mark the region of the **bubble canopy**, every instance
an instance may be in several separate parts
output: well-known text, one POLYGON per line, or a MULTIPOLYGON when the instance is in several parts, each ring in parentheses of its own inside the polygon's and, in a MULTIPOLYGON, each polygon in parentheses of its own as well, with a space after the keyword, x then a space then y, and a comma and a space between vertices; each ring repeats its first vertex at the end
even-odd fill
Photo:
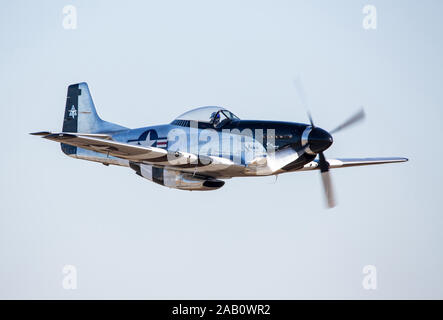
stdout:
POLYGON ((175 120, 186 120, 202 122, 210 123, 215 115, 220 112, 220 116, 224 116, 226 118, 233 120, 239 120, 239 118, 233 114, 233 113, 226 109, 218 106, 205 106, 203 107, 195 108, 178 116, 175 120))

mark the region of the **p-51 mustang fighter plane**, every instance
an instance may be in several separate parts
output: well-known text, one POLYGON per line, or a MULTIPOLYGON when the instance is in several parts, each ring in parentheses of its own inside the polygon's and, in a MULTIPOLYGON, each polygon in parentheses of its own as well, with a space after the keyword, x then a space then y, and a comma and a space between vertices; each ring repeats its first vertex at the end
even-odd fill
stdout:
MULTIPOLYGON (((68 89, 62 132, 37 132, 32 134, 61 143, 61 150, 70 157, 103 163, 129 167, 142 177, 164 186, 185 190, 214 190, 224 186, 223 178, 276 175, 287 172, 313 170, 320 170, 328 207, 335 205, 329 169, 334 168, 401 162, 406 162, 406 158, 393 157, 389 158, 337 159, 326 159, 323 152, 332 145, 333 139, 330 133, 314 125, 311 116, 309 124, 275 121, 242 120, 226 109, 214 106, 197 108, 183 114, 168 124, 131 129, 103 120, 98 116, 87 83, 71 84, 68 89)), ((330 132, 335 133, 362 119, 365 114, 361 111, 330 132)))

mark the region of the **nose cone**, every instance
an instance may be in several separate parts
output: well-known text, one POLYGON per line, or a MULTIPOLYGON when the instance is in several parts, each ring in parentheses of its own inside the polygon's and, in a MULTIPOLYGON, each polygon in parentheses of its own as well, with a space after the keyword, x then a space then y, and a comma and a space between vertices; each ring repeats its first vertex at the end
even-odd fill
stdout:
POLYGON ((332 145, 333 141, 333 139, 331 135, 326 131, 320 128, 316 127, 317 128, 313 128, 309 135, 308 139, 310 148, 313 152, 318 153, 323 151, 327 149, 332 145))

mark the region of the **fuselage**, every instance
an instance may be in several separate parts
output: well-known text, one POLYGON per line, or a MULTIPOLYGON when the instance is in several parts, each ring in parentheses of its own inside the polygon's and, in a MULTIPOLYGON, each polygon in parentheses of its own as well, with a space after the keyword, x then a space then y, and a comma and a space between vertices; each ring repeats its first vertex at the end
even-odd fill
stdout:
MULTIPOLYGON (((307 136, 312 128, 309 124, 278 121, 246 120, 233 120, 220 127, 215 127, 208 123, 194 122, 183 120, 174 120, 172 123, 126 130, 114 133, 111 137, 117 141, 136 145, 162 148, 172 152, 179 151, 222 157, 229 159, 239 165, 245 165, 255 158, 262 157, 271 151, 273 152, 290 147, 296 150, 302 149, 303 145, 307 143, 307 136)), ((301 168, 315 158, 314 154, 303 153, 296 161, 285 167, 283 171, 293 171, 301 168)), ((244 176, 244 173, 230 172, 225 176, 244 176)), ((217 174, 224 177, 223 170, 217 174)))

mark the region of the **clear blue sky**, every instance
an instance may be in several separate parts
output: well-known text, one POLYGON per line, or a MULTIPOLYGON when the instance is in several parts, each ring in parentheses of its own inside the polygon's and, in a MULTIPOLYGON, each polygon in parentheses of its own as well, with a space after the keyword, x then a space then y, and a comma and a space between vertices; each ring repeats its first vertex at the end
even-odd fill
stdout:
POLYGON ((306 298, 443 298, 443 221, 441 202, 443 172, 438 162, 442 159, 443 32, 442 1, 76 1, 11 1, 3 4, 0 14, 0 104, 2 137, 0 223, 0 298, 306 298), (99 114, 105 119, 131 128, 168 122, 191 107, 220 104, 245 119, 279 119, 303 122, 308 119, 297 97, 293 82, 298 75, 302 78, 316 124, 330 130, 363 105, 367 114, 366 123, 335 135, 335 144, 326 152, 327 157, 404 156, 411 160, 405 164, 343 169, 332 171, 339 207, 325 211, 318 172, 282 174, 275 183, 272 177, 227 180, 224 188, 214 192, 188 192, 164 188, 134 175, 132 170, 71 159, 61 153, 59 145, 26 134, 33 131, 61 129, 67 85, 83 81, 88 82, 99 114), (368 3, 377 7, 378 22, 376 31, 362 29, 363 8, 368 3), (362 268, 366 265, 377 266, 377 290, 369 291, 362 289, 362 268), (63 265, 77 266, 78 290, 62 289, 63 265), (68 4, 77 6, 78 22, 77 30, 64 30, 62 8, 68 4))

